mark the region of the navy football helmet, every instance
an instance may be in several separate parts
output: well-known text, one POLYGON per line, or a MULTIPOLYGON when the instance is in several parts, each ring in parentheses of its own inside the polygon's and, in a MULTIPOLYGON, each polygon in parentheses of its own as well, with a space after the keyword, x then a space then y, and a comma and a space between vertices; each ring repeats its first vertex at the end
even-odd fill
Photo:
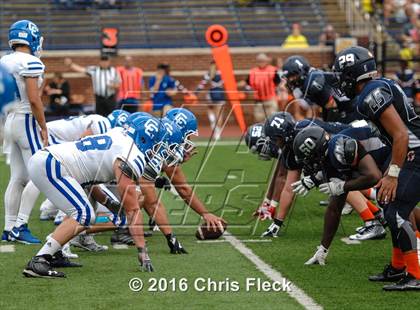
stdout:
POLYGON ((293 55, 286 59, 282 67, 283 75, 286 79, 286 83, 288 88, 292 91, 296 88, 301 88, 304 84, 304 82, 311 68, 309 63, 303 56, 293 55))
POLYGON ((325 130, 318 126, 309 126, 300 131, 296 136, 293 143, 293 149, 295 156, 296 161, 310 167, 314 168, 314 171, 319 171, 327 155, 329 138, 329 134, 325 130))
POLYGON ((292 142, 295 134, 295 121, 293 117, 290 113, 286 112, 277 112, 268 117, 264 125, 264 134, 268 137, 274 142, 280 137, 284 142, 284 143, 288 143, 292 142))
POLYGON ((373 54, 367 49, 360 46, 353 47, 347 48, 338 53, 334 62, 333 71, 337 74, 338 86, 339 90, 343 91, 346 96, 351 99, 356 96, 356 85, 359 81, 376 77, 377 73, 376 63, 373 54))
POLYGON ((279 155, 279 149, 269 138, 265 136, 264 131, 264 125, 262 122, 249 126, 245 135, 245 142, 248 147, 253 154, 258 154, 260 159, 265 160, 269 160, 273 158, 277 158, 279 155))

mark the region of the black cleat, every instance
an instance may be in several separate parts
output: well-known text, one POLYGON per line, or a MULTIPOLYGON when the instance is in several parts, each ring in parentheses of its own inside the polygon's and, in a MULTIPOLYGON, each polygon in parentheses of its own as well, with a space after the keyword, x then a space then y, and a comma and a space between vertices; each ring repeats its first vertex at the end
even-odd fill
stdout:
POLYGON ((396 283, 388 285, 383 286, 383 290, 388 291, 404 291, 419 290, 420 292, 420 280, 407 273, 406 275, 396 283))
POLYGON ((382 273, 376 275, 370 276, 369 277, 369 281, 380 282, 393 282, 401 280, 405 275, 405 269, 398 269, 394 268, 391 264, 387 264, 389 265, 386 265, 382 273))
POLYGON ((23 274, 27 277, 53 278, 64 278, 65 274, 59 271, 53 270, 50 264, 49 260, 52 259, 50 255, 46 256, 36 256, 31 259, 28 263, 26 267, 23 271, 23 274))
POLYGON ((61 251, 57 251, 59 252, 55 253, 50 262, 50 266, 54 268, 74 267, 82 267, 82 265, 78 263, 72 262, 69 258, 65 257, 61 251))

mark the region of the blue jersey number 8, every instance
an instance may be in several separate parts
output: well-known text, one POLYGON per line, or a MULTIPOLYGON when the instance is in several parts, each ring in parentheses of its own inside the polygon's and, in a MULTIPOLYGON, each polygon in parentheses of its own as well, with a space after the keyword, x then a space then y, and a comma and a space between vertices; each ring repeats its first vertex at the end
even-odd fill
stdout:
POLYGON ((94 136, 85 138, 76 143, 76 147, 81 151, 83 152, 91 150, 101 150, 99 151, 107 150, 111 147, 112 143, 112 141, 111 137, 104 135, 100 135, 102 136, 94 136))

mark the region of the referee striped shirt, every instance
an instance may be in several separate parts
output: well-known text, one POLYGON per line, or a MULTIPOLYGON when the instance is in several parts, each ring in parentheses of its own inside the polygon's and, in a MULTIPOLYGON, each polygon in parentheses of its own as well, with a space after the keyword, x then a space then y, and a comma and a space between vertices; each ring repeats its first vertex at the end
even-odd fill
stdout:
POLYGON ((104 68, 99 67, 101 66, 89 66, 86 70, 87 74, 92 78, 93 90, 95 95, 105 97, 109 97, 115 94, 116 90, 109 84, 115 84, 120 82, 119 75, 117 71, 114 67, 104 68))

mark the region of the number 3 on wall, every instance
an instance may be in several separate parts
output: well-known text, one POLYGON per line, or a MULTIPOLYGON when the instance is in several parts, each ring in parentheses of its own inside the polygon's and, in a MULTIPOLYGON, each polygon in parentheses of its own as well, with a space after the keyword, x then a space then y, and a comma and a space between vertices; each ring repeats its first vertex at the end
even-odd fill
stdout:
POLYGON ((103 28, 102 31, 102 45, 105 47, 116 47, 118 44, 118 34, 119 32, 117 28, 103 28))

